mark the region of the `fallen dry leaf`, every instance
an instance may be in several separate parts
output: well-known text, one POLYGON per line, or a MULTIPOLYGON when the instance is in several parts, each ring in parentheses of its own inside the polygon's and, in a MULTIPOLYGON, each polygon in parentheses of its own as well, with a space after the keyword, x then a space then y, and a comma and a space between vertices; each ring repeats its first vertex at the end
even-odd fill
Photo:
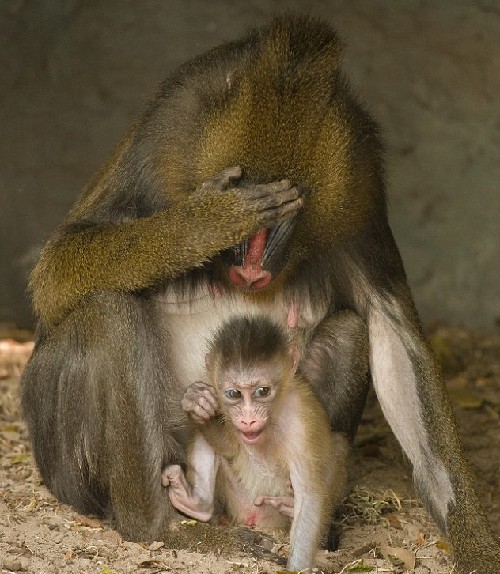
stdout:
POLYGON ((396 514, 389 514, 385 516, 390 526, 397 529, 401 529, 403 528, 401 523, 399 519, 396 514))
POLYGON ((19 454, 10 454, 6 455, 9 460, 9 462, 13 465, 29 462, 31 459, 31 455, 27 453, 23 453, 19 454))
POLYGON ((448 553, 451 549, 449 545, 446 541, 442 540, 439 540, 434 543, 434 544, 438 549, 443 550, 443 551, 448 553))
POLYGON ((451 389, 450 394, 452 398, 454 403, 461 407, 465 409, 477 409, 481 407, 484 402, 483 398, 473 394, 468 391, 460 389, 451 389))
POLYGON ((411 551, 407 549, 398 547, 392 547, 385 545, 381 546, 381 552, 384 557, 390 560, 393 565, 398 566, 403 566, 407 570, 413 570, 415 567, 415 554, 411 551))
POLYGON ((415 539, 416 543, 418 546, 422 546, 425 544, 425 540, 426 538, 424 533, 420 531, 419 531, 416 536, 415 539))
POLYGON ((97 519, 80 515, 75 515, 74 518, 75 523, 79 526, 89 527, 89 528, 102 530, 103 526, 102 522, 97 519))
POLYGON ((359 559, 349 563, 343 567, 340 573, 341 574, 361 572, 371 572, 374 568, 374 567, 364 562, 363 559, 359 559))

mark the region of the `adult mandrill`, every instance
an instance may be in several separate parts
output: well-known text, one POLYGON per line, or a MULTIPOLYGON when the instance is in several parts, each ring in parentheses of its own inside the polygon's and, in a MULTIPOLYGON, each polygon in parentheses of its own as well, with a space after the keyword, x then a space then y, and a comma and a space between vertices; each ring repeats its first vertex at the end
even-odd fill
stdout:
POLYGON ((299 17, 282 17, 238 42, 223 45, 184 65, 166 81, 111 158, 46 245, 31 278, 34 307, 39 319, 34 352, 22 380, 22 401, 37 461, 45 483, 58 498, 82 511, 113 515, 117 529, 127 538, 146 541, 166 536, 174 512, 161 485, 161 470, 184 459, 181 402, 184 388, 204 375, 204 339, 232 314, 263 314, 301 330, 304 342, 299 370, 310 382, 328 412, 333 431, 354 435, 366 394, 365 328, 368 332, 370 372, 382 409, 412 466, 415 483, 432 516, 451 540, 461 572, 500 573, 500 550, 481 509, 461 447, 446 391, 422 333, 399 255, 387 222, 381 151, 376 126, 350 92, 340 70, 341 43, 326 24, 299 17))

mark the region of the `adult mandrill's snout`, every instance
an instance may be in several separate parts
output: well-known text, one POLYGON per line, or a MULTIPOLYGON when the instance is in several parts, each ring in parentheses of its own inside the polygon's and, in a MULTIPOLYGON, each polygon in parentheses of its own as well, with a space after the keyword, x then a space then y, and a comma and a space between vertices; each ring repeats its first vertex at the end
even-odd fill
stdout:
POLYGON ((257 267, 232 266, 229 271, 229 279, 232 285, 236 287, 244 288, 252 290, 258 290, 263 288, 270 284, 272 280, 272 276, 270 272, 257 267))
POLYGON ((242 265, 232 265, 229 271, 229 279, 232 285, 253 290, 257 290, 265 287, 271 283, 272 279, 272 274, 267 270, 263 268, 263 260, 266 248, 268 233, 268 229, 263 229, 247 240, 247 248, 242 265))

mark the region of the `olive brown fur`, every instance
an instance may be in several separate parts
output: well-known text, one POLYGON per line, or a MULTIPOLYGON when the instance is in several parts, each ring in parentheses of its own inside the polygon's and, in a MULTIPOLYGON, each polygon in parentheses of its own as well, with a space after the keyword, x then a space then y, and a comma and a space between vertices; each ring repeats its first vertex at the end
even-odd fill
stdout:
POLYGON ((122 535, 133 540, 173 540, 170 525, 176 515, 160 482, 163 467, 184 462, 186 418, 179 404, 184 390, 202 370, 202 339, 233 313, 265 313, 286 323, 288 317, 302 337, 300 373, 313 387, 329 415, 333 431, 353 436, 365 401, 368 366, 382 409, 411 465, 415 484, 433 517, 451 541, 460 573, 499 574, 500 548, 484 516, 461 445, 446 390, 422 332, 396 244, 388 224, 384 193, 383 156, 377 126, 352 94, 341 70, 342 44, 328 24, 294 15, 280 17, 241 40, 222 45, 187 63, 163 83, 106 165, 102 168, 47 243, 32 274, 30 287, 38 323, 35 348, 22 380, 22 404, 32 440, 35 457, 46 485, 60 499, 81 511, 109 515, 122 535))

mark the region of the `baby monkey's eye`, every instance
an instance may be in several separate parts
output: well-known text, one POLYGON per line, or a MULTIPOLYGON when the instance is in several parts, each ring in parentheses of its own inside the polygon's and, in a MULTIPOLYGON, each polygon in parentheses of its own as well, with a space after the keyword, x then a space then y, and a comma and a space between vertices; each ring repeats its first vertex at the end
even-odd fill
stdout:
POLYGON ((224 392, 225 396, 230 399, 237 399, 241 398, 241 393, 239 390, 235 389, 229 389, 224 392))
POLYGON ((257 398, 261 398, 269 396, 271 392, 271 389, 268 387, 259 387, 255 390, 254 395, 257 398))

